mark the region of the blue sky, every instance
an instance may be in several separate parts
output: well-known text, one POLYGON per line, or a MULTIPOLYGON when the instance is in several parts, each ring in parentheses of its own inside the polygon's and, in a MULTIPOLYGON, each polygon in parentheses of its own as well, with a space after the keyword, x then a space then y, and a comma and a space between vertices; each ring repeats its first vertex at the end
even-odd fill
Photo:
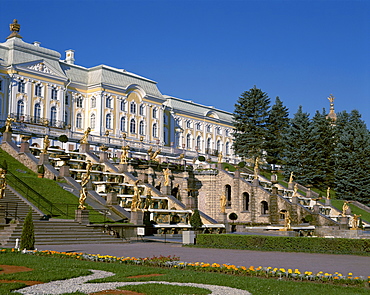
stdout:
POLYGON ((166 94, 233 112, 235 104, 241 93, 255 86, 268 94, 272 101, 278 96, 289 109, 291 117, 301 104, 312 117, 316 110, 329 109, 328 95, 332 94, 336 97, 335 104, 336 111, 358 109, 370 129, 370 1, 364 0, 343 1, 339 0, 325 1, 285 0, 235 1, 200 0, 196 1, 176 0, 97 1, 89 0, 59 1, 55 0, 41 1, 15 1, 1 0, 0 5, 0 29, 1 43, 9 34, 9 25, 15 17, 21 25, 21 34, 26 42, 41 41, 41 46, 59 51, 64 59, 64 50, 75 49, 76 64, 88 67, 103 64, 125 69, 156 81, 161 92, 166 94))

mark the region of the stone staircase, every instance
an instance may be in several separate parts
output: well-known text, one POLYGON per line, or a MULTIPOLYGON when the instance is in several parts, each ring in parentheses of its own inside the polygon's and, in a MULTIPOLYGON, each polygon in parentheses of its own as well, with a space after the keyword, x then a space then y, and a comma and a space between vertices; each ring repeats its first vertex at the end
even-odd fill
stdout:
MULTIPOLYGON (((40 220, 44 214, 32 206, 35 237, 35 247, 42 245, 84 244, 113 243, 122 243, 122 240, 101 232, 100 230, 87 226, 82 225, 72 220, 51 219, 49 220, 40 220)), ((11 189, 6 189, 5 195, 4 199, 0 199, 0 205, 8 209, 11 214, 6 216, 16 222, 8 224, 5 224, 3 230, 0 226, 0 247, 14 247, 17 239, 21 238, 22 229, 24 220, 29 210, 30 205, 27 200, 24 199, 11 189)))

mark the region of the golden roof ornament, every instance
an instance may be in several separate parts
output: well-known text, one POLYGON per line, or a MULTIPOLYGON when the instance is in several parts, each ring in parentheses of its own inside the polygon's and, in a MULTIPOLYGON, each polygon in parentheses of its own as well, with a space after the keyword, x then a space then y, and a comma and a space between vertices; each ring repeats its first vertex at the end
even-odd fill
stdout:
POLYGON ((327 118, 329 118, 333 121, 335 122, 337 118, 334 108, 334 102, 335 98, 332 93, 331 95, 330 93, 330 97, 329 95, 328 99, 330 102, 330 110, 328 116, 327 114, 327 118))
POLYGON ((14 19, 12 24, 8 25, 10 26, 10 30, 12 33, 5 39, 9 39, 15 37, 19 38, 23 38, 23 37, 19 35, 20 27, 20 23, 19 25, 17 19, 14 19))

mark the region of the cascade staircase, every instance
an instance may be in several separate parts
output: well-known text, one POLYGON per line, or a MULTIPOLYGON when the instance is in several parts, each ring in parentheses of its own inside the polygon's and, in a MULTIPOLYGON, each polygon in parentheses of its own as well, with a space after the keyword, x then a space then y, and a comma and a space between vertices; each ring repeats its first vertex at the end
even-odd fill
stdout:
MULTIPOLYGON (((44 220, 40 220, 43 216, 42 212, 39 211, 33 207, 32 208, 34 228, 35 238, 35 247, 42 245, 84 244, 111 243, 122 243, 122 240, 101 232, 102 231, 87 226, 81 225, 73 220, 60 220, 56 219, 44 220)), ((22 229, 25 218, 29 211, 30 204, 28 202, 15 192, 8 188, 7 187, 4 199, 0 199, 0 203, 9 213, 8 217, 17 221, 14 223, 4 225, 4 230, 0 230, 0 247, 14 247, 17 239, 21 238, 22 229)))

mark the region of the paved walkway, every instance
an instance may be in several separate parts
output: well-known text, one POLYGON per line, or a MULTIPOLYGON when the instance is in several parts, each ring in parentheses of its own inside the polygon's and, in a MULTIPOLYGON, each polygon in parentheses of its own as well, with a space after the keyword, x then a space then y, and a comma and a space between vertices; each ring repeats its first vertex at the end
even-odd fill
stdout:
POLYGON ((252 265, 256 267, 261 266, 268 267, 289 268, 293 269, 297 268, 301 271, 308 271, 317 272, 321 271, 330 273, 339 272, 346 276, 350 271, 355 276, 370 276, 370 257, 366 256, 342 255, 305 253, 269 252, 242 250, 183 247, 178 243, 150 242, 136 242, 117 244, 90 244, 68 245, 47 245, 39 246, 37 250, 49 250, 71 252, 80 252, 94 254, 143 258, 163 255, 164 256, 175 256, 179 257, 181 261, 192 262, 224 263, 248 267, 252 265))

